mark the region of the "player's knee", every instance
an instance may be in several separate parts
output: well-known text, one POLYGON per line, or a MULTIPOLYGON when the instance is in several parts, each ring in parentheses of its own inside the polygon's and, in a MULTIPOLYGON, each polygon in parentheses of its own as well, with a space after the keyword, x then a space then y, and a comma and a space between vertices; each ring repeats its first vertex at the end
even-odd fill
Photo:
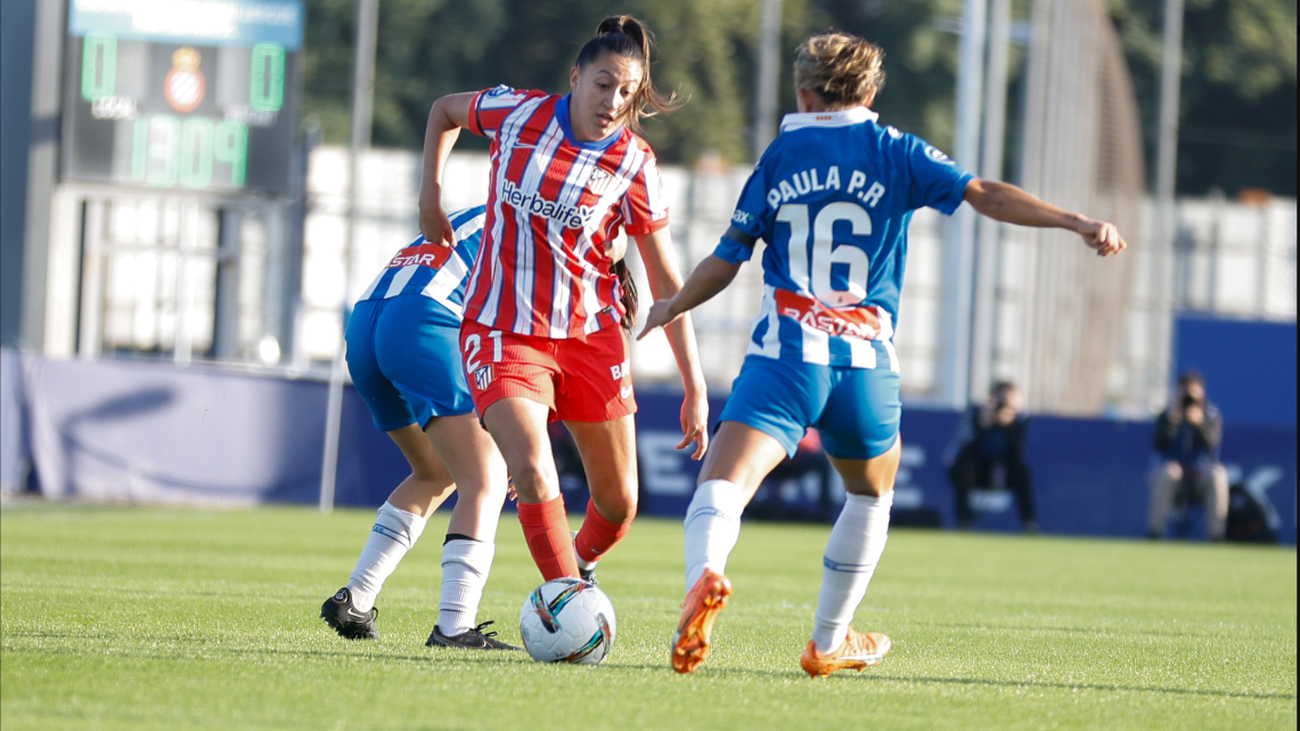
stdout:
POLYGON ((610 495, 601 495, 599 498, 593 494, 593 500, 601 516, 613 523, 623 524, 631 522, 637 514, 638 506, 636 493, 632 492, 610 495))

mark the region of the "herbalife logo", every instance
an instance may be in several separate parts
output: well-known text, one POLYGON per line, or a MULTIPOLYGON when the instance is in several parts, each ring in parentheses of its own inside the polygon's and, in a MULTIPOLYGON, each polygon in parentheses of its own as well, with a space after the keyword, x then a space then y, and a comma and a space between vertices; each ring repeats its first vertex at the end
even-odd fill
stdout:
POLYGON ((500 194, 506 202, 517 209, 526 211, 533 215, 550 219, 569 228, 580 229, 596 212, 589 206, 571 206, 548 200, 537 193, 524 193, 511 181, 506 180, 500 194))

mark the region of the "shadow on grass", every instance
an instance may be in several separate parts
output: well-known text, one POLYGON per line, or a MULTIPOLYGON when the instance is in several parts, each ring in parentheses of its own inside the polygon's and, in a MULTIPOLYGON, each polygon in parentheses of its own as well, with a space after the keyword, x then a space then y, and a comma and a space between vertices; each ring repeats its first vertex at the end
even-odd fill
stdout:
MULTIPOLYGON (((973 678, 953 678, 894 676, 871 674, 862 677, 862 682, 879 682, 975 685, 995 687, 1035 687, 1065 690, 1088 690, 1118 692, 1131 692, 1274 700, 1296 700, 1296 694, 1276 693, 1255 693, 1232 691, 1104 684, 1070 683, 1056 683, 1037 681, 996 680, 973 678)), ((801 671, 778 671, 737 668, 712 668, 705 669, 705 675, 715 676, 787 678, 793 676, 804 678, 807 674, 801 671)), ((614 665, 616 669, 639 670, 669 670, 667 665, 629 665, 614 665)), ((854 682, 858 679, 852 674, 844 673, 819 682, 854 682)))
POLYGON ((1166 637, 1189 637, 1207 635, 1221 630, 1221 627, 1210 627, 1198 628, 1188 625, 1188 631, 1133 628, 1116 626, 1112 627, 1078 627, 1043 625, 997 625, 981 623, 927 623, 921 626, 941 627, 971 630, 993 631, 1008 630, 1034 632, 1048 632, 1103 635, 1127 634, 1132 635, 1148 635, 1166 637))
MULTIPOLYGON (((388 654, 376 647, 377 652, 365 652, 370 648, 358 646, 362 653, 339 650, 296 650, 244 647, 229 648, 213 646, 209 637, 152 636, 136 635, 134 640, 206 645, 203 653, 163 652, 157 649, 121 648, 113 652, 98 651, 94 648, 59 647, 55 648, 17 647, 7 641, 5 650, 51 655, 80 656, 111 656, 161 660, 198 659, 215 655, 234 657, 250 655, 313 658, 362 658, 407 663, 474 666, 529 663, 528 654, 521 652, 446 652, 439 648, 420 656, 388 654)), ((892 676, 873 673, 862 678, 862 682, 942 684, 1015 688, 1040 688, 1076 691, 1127 692, 1269 700, 1297 700, 1295 693, 1257 693, 1221 690, 1102 684, 931 677, 892 676)), ((776 678, 803 677, 804 672, 710 667, 705 670, 705 676, 749 678, 760 677, 776 678)), ((45 632, 20 632, 5 632, 6 638, 51 639, 70 641, 99 640, 121 640, 118 636, 45 632)), ((605 672, 632 671, 658 671, 673 674, 668 664, 623 664, 615 662, 604 664, 605 672)), ((828 678, 821 682, 855 682, 854 676, 846 673, 828 678)))
POLYGON ((530 659, 524 652, 462 652, 440 648, 430 649, 428 655, 414 656, 388 653, 380 646, 367 642, 339 639, 340 643, 357 651, 318 649, 297 650, 276 648, 214 646, 210 637, 154 635, 132 635, 131 642, 171 643, 178 645, 204 645, 201 652, 185 652, 179 647, 171 653, 156 647, 144 648, 126 646, 112 647, 105 650, 98 647, 60 647, 20 646, 7 641, 13 639, 52 639, 72 643, 90 640, 121 642, 121 636, 102 634, 10 631, 5 633, 6 642, 4 648, 6 652, 28 652, 45 655, 126 657, 155 660, 207 659, 217 655, 231 657, 255 655, 304 658, 349 658, 430 664, 458 663, 472 665, 511 663, 530 659))

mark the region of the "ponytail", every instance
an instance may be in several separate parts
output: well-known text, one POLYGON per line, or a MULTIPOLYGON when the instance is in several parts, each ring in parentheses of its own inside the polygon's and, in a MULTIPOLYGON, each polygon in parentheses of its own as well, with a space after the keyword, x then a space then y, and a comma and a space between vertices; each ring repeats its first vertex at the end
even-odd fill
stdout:
POLYGON ((651 79, 651 50, 654 44, 654 35, 642 22, 629 15, 621 15, 607 18, 600 23, 596 31, 596 35, 583 46, 575 62, 575 66, 581 69, 607 52, 638 61, 642 70, 642 79, 631 101, 625 107, 619 122, 626 125, 634 131, 641 132, 639 120, 659 114, 671 114, 685 103, 675 91, 666 96, 656 90, 651 79))
POLYGON ((619 282, 621 294, 620 301, 624 309, 624 314, 620 323, 622 327, 630 333, 635 328, 638 306, 638 292, 634 281, 623 258, 613 264, 613 271, 619 282))

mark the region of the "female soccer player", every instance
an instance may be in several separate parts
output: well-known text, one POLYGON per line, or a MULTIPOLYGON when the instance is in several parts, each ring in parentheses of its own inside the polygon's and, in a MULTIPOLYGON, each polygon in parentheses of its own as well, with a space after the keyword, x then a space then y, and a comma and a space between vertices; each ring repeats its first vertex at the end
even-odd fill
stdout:
POLYGON ((474 620, 494 555, 494 539, 507 488, 506 467, 494 443, 479 426, 457 351, 466 280, 480 243, 485 211, 482 206, 453 213, 449 219, 454 248, 430 243, 421 236, 397 253, 358 301, 346 330, 347 360, 354 383, 372 413, 376 427, 387 432, 409 461, 412 473, 392 492, 382 507, 348 584, 323 604, 320 617, 340 635, 350 639, 377 638, 375 601, 386 579, 419 538, 430 514, 456 490, 460 490, 443 547, 441 596, 438 619, 426 644, 478 649, 521 649, 499 641, 474 620))
MULTIPOLYGON (((671 297, 681 286, 672 258, 666 207, 660 193, 660 174, 651 148, 635 133, 640 117, 675 109, 677 100, 657 93, 650 79, 650 33, 636 18, 607 18, 581 50, 570 75, 571 93, 565 96, 505 87, 445 96, 434 102, 426 132, 424 180, 421 191, 421 228, 427 239, 450 241, 451 228, 440 206, 442 170, 461 128, 491 137, 492 177, 484 239, 471 278, 460 342, 475 406, 505 459, 518 494, 519 518, 532 555, 545 580, 566 576, 590 578, 597 561, 625 535, 637 509, 637 476, 628 339, 618 324, 628 313, 620 300, 621 287, 611 268, 622 252, 614 250, 620 228, 636 241, 655 297, 671 297), (562 420, 572 435, 583 462, 591 494, 582 528, 574 538, 570 535, 546 426, 553 419, 562 420)), ((694 441, 697 460, 707 448, 707 401, 690 322, 681 319, 666 329, 687 392, 681 414, 684 448, 694 441)))
POLYGON ((883 83, 881 49, 855 36, 834 32, 815 36, 800 47, 793 69, 800 113, 788 115, 743 190, 730 226, 713 254, 700 263, 676 297, 652 305, 644 331, 666 324, 726 288, 761 237, 768 244, 763 257, 765 293, 745 361, 735 382, 685 520, 686 600, 673 642, 672 665, 677 672, 692 673, 707 656, 713 622, 732 591, 723 569, 738 536, 740 515, 766 474, 786 456, 793 455, 806 427, 816 426, 831 461, 843 478, 848 496, 825 549, 822 585, 812 637, 801 657, 802 668, 813 676, 880 663, 892 645, 888 636, 858 632, 848 626, 885 547, 894 479, 899 462, 899 366, 891 340, 897 315, 911 211, 926 205, 951 215, 964 199, 980 213, 1007 223, 1074 230, 1103 257, 1126 248, 1114 226, 1061 210, 1007 184, 973 178, 942 153, 915 136, 879 124, 869 106, 883 83))

